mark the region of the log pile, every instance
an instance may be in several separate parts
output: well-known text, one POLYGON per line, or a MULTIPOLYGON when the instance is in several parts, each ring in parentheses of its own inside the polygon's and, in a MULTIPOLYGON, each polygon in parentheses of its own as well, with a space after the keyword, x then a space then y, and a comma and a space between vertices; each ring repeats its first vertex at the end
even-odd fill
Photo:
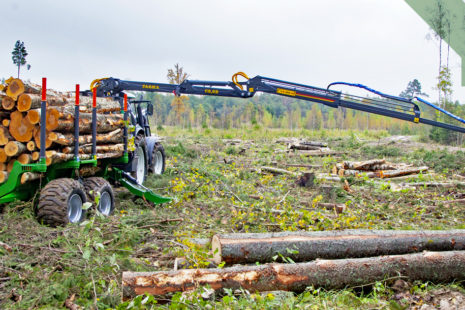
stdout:
POLYGON ((341 177, 346 176, 354 176, 359 177, 366 176, 370 178, 391 178, 422 173, 427 172, 428 166, 416 167, 402 163, 398 164, 388 162, 384 159, 374 159, 369 161, 356 162, 344 161, 333 166, 332 170, 332 174, 337 175, 341 177))
MULTIPOLYGON (((70 92, 66 93, 47 89, 47 101, 46 124, 40 124, 41 114, 41 86, 25 83, 19 79, 10 78, 2 85, 0 93, 0 184, 5 182, 16 161, 25 164, 36 163, 39 159, 41 125, 46 127, 46 161, 47 165, 74 159, 74 134, 75 94, 70 92)), ((124 123, 119 102, 106 98, 97 98, 97 159, 118 157, 122 157, 123 147, 123 131, 124 123)), ((92 98, 81 96, 79 121, 80 133, 79 141, 80 145, 79 153, 82 159, 89 159, 91 155, 91 148, 92 98)), ((33 173, 24 173, 21 179, 21 183, 37 180, 40 176, 33 173)))

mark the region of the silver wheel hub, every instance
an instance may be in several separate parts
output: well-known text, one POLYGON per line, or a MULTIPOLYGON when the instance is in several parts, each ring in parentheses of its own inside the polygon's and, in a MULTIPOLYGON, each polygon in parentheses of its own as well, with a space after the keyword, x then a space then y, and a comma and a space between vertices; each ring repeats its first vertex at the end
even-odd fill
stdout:
POLYGON ((144 180, 145 174, 145 160, 144 151, 142 147, 138 147, 137 150, 137 158, 138 156, 137 162, 136 175, 136 179, 139 184, 142 184, 144 180))
POLYGON ((76 223, 80 221, 82 217, 83 209, 82 211, 82 206, 83 204, 81 196, 78 194, 74 194, 69 198, 68 203, 68 219, 70 223, 76 223))
POLYGON ((163 156, 161 152, 161 151, 157 150, 153 156, 153 161, 154 161, 153 165, 153 169, 155 174, 162 174, 163 164, 163 156))
POLYGON ((108 216, 109 215, 111 214, 112 204, 112 199, 110 194, 106 191, 105 191, 101 194, 98 207, 98 211, 104 215, 108 216))

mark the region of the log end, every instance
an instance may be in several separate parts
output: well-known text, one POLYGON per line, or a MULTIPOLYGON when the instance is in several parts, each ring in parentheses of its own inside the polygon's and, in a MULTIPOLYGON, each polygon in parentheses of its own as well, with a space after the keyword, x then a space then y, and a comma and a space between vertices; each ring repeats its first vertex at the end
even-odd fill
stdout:
POLYGON ((213 255, 213 262, 218 265, 219 264, 222 262, 222 254, 220 237, 217 235, 213 235, 211 243, 213 255))

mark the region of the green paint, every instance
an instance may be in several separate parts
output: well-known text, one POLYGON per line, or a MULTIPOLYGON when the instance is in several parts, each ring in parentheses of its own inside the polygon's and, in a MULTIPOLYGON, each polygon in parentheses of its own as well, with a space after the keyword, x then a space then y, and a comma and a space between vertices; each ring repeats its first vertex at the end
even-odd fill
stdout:
MULTIPOLYGON (((444 7, 449 13, 449 17, 451 24, 451 33, 450 37, 444 38, 445 42, 462 58, 462 86, 465 86, 465 3, 461 0, 441 0, 444 7)), ((420 17, 431 27, 431 20, 433 16, 433 11, 438 0, 406 0, 406 3, 411 6, 420 17)))

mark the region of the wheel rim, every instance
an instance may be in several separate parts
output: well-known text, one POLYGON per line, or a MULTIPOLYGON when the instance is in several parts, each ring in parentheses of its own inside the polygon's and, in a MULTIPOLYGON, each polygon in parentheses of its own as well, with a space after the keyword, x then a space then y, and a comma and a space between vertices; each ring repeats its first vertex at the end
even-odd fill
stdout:
POLYGON ((73 194, 68 201, 68 216, 69 222, 74 223, 78 222, 81 220, 82 216, 82 211, 83 213, 82 206, 83 204, 81 196, 78 194, 73 194))
POLYGON ((112 199, 110 194, 106 191, 105 191, 101 194, 99 202, 98 211, 104 215, 109 216, 112 210, 112 199))
POLYGON ((154 162, 154 166, 153 164, 154 169, 154 173, 157 174, 162 174, 163 164, 163 156, 161 152, 162 151, 156 151, 153 158, 154 162))
POLYGON ((142 147, 139 147, 137 150, 137 157, 138 155, 136 174, 136 178, 138 183, 141 184, 143 183, 145 175, 145 160, 144 151, 142 147))

